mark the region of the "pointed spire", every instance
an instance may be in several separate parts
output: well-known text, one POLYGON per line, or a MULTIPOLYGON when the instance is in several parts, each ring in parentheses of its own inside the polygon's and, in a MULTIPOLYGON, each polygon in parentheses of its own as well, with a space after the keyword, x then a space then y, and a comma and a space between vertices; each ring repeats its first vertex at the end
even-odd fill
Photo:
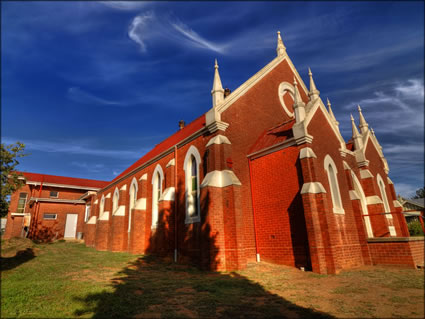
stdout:
POLYGON ((362 141, 361 136, 359 133, 353 117, 351 113, 352 131, 352 137, 355 147, 356 150, 361 149, 363 145, 362 141))
POLYGON ((213 107, 215 107, 221 103, 224 99, 224 92, 221 81, 218 69, 219 67, 217 61, 217 59, 215 59, 215 67, 214 65, 215 70, 213 83, 212 92, 211 90, 212 97, 212 101, 213 107))
POLYGON ((375 136, 375 132, 374 132, 373 128, 371 128, 371 132, 373 136, 375 136))
POLYGON ((359 127, 362 133, 364 133, 368 131, 368 123, 366 122, 362 113, 360 105, 358 105, 359 119, 359 127))
POLYGON ((294 78, 294 103, 293 105, 296 122, 297 123, 302 122, 305 118, 305 103, 303 102, 297 86, 297 82, 295 76, 294 78))
POLYGON ((327 99, 328 112, 334 122, 338 127, 339 123, 336 119, 332 110, 331 105, 331 104, 328 98, 327 99))
POLYGON ((286 54, 286 48, 283 43, 280 33, 280 31, 277 31, 278 36, 277 41, 277 49, 276 47, 277 56, 282 56, 286 54))
POLYGON ((317 89, 314 81, 312 75, 313 75, 310 68, 308 68, 308 73, 310 80, 310 89, 309 94, 308 94, 311 101, 312 101, 316 100, 319 96, 320 95, 320 91, 318 90, 317 89))

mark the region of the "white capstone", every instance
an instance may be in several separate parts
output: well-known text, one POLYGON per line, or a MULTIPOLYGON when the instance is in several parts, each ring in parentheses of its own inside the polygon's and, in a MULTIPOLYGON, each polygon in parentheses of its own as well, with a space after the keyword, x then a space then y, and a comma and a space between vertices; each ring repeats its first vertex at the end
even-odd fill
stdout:
POLYGON ((166 164, 166 168, 170 167, 171 166, 175 166, 175 159, 174 158, 172 159, 166 164))
POLYGON ((104 211, 103 214, 99 217, 99 221, 100 220, 104 221, 109 220, 109 211, 104 211))
POLYGON ((125 191, 127 190, 127 185, 126 184, 124 185, 120 188, 120 190, 125 191))
POLYGON ((175 188, 173 187, 168 187, 170 188, 166 188, 161 195, 161 198, 160 196, 159 201, 174 201, 175 197, 175 188))
POLYGON ((227 170, 220 171, 216 170, 215 171, 209 172, 204 178, 204 179, 201 184, 201 188, 209 186, 212 187, 221 187, 219 188, 225 187, 231 185, 241 185, 241 183, 233 171, 227 170))
POLYGON ((367 169, 362 169, 364 170, 360 170, 360 175, 361 179, 372 178, 373 178, 373 176, 371 172, 367 169))
POLYGON ((87 223, 88 224, 96 224, 96 221, 97 217, 95 216, 91 216, 87 223))
POLYGON ((383 204, 382 200, 378 196, 374 195, 376 196, 370 196, 366 197, 366 201, 368 205, 377 204, 383 204))
POLYGON ((313 182, 309 183, 304 183, 304 184, 301 190, 301 194, 311 193, 312 194, 322 193, 326 193, 326 191, 323 186, 320 182, 313 182))
POLYGON ((94 202, 95 205, 98 204, 98 200, 97 198, 94 202))
POLYGON ((147 180, 147 173, 143 174, 139 179, 139 181, 143 180, 147 180))
POLYGON ((206 145, 206 147, 207 147, 213 144, 231 144, 231 143, 227 137, 219 134, 217 135, 211 139, 209 141, 206 145))
POLYGON ((111 198, 111 193, 109 193, 104 197, 107 198, 111 198))
POLYGON ((125 216, 125 205, 121 205, 119 206, 118 206, 117 210, 112 214, 115 216, 125 216))
POLYGON ((301 148, 300 155, 300 159, 307 158, 317 158, 317 157, 314 152, 310 147, 306 147, 302 149, 301 148))
POLYGON ((350 190, 349 193, 350 199, 353 200, 359 200, 360 198, 356 191, 354 190, 350 190))
POLYGON ((146 210, 146 198, 141 198, 137 200, 135 205, 135 209, 142 210, 146 210))

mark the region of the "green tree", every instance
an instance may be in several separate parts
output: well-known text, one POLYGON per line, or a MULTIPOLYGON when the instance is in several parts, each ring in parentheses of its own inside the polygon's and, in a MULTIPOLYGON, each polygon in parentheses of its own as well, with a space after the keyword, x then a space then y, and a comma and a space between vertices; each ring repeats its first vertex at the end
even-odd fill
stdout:
POLYGON ((15 168, 19 163, 18 159, 27 155, 29 155, 24 153, 25 144, 19 142, 15 142, 17 143, 8 145, 1 143, 1 187, 0 210, 0 216, 3 217, 7 215, 10 201, 10 195, 17 190, 24 184, 24 180, 22 178, 18 178, 23 175, 15 172, 15 168))
POLYGON ((425 196, 425 188, 421 188, 417 190, 416 191, 416 195, 415 195, 411 198, 415 199, 424 198, 425 196))

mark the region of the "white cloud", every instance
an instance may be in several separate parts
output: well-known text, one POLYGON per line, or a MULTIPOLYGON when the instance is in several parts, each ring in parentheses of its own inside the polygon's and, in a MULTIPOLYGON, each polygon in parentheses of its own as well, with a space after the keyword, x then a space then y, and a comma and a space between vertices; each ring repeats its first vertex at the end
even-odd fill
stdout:
POLYGON ((424 97, 424 84, 421 80, 417 79, 409 79, 406 84, 401 83, 401 84, 396 85, 395 90, 398 94, 404 98, 409 99, 411 99, 424 102, 423 101, 424 97))
POLYGON ((29 140, 21 139, 17 139, 5 137, 1 141, 7 144, 13 143, 14 141, 19 140, 25 144, 26 148, 29 152, 33 151, 37 151, 49 153, 61 153, 96 156, 122 159, 123 158, 138 158, 145 152, 144 148, 137 151, 123 150, 113 150, 97 148, 92 145, 87 145, 87 143, 73 144, 68 141, 55 142, 51 141, 29 140))
POLYGON ((67 97, 71 100, 75 102, 86 104, 97 104, 106 105, 117 106, 121 104, 120 102, 114 101, 109 100, 98 97, 90 93, 84 91, 77 87, 72 87, 68 89, 67 93, 67 97))
POLYGON ((147 38, 148 38, 152 35, 148 29, 150 26, 149 24, 156 20, 153 12, 149 12, 136 16, 131 23, 128 30, 128 35, 132 40, 138 44, 142 52, 146 52, 146 46, 145 42, 147 38))
POLYGON ((175 21, 177 22, 171 23, 171 24, 176 31, 180 32, 180 33, 184 38, 195 46, 202 48, 208 49, 219 53, 223 53, 224 51, 224 46, 221 46, 211 42, 205 39, 185 24, 179 20, 175 21))
POLYGON ((108 7, 119 10, 128 11, 137 10, 147 5, 148 3, 149 2, 139 1, 100 1, 100 3, 108 7))
POLYGON ((71 162, 71 165, 78 167, 92 173, 97 173, 105 170, 105 165, 103 164, 91 164, 84 162, 79 162, 73 161, 75 162, 71 162))

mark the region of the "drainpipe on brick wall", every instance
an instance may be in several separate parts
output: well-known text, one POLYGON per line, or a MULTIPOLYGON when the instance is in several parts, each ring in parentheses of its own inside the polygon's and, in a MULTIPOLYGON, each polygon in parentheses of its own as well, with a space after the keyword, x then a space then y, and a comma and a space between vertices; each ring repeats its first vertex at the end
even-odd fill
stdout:
POLYGON ((258 241, 256 229, 255 210, 253 190, 252 172, 251 165, 251 160, 252 159, 248 158, 249 170, 250 180, 251 200, 252 204, 253 220, 254 230, 255 238, 256 258, 257 262, 260 262, 260 255, 258 249, 258 241))
MULTIPOLYGON (((38 215, 40 206, 40 204, 36 198, 36 206, 34 210, 34 220, 31 224, 32 228, 31 226, 32 232, 31 230, 31 235, 34 235, 36 231, 36 224, 38 219, 38 215)), ((41 198, 41 196, 43 185, 44 177, 43 175, 40 184, 40 189, 39 191, 38 198, 41 198)))
POLYGON ((175 237, 174 242, 175 240, 174 257, 174 262, 177 262, 178 246, 178 241, 177 243, 178 238, 177 233, 177 164, 178 166, 177 159, 177 145, 175 145, 174 148, 174 157, 175 161, 174 170, 174 175, 175 179, 174 184, 175 189, 174 208, 174 227, 175 237))

